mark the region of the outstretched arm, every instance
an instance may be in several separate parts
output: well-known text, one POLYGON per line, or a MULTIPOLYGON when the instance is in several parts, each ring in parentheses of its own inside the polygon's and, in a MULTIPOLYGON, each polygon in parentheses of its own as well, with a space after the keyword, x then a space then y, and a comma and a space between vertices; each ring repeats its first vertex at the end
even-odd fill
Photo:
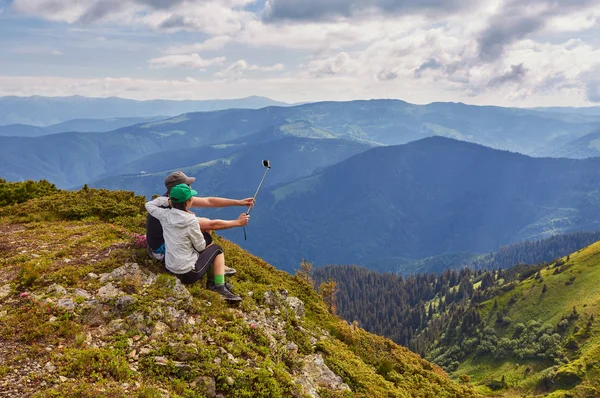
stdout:
POLYGON ((250 216, 244 213, 239 216, 237 220, 222 220, 218 219, 198 218, 201 230, 206 232, 209 231, 221 230, 228 229, 236 227, 242 227, 247 225, 249 220, 250 216))
POLYGON ((211 208, 220 207, 228 207, 237 206, 252 207, 254 204, 254 198, 249 198, 238 200, 216 197, 194 197, 192 203, 192 207, 207 207, 211 208))

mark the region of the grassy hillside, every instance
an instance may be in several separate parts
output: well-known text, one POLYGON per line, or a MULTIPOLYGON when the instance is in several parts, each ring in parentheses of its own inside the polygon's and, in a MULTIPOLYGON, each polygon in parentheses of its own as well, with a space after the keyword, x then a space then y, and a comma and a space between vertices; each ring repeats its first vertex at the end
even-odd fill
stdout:
MULTIPOLYGON (((458 375, 467 374, 477 384, 482 385, 481 391, 491 395, 490 380, 505 381, 508 391, 498 394, 502 396, 521 396, 522 392, 553 397, 583 397, 600 396, 600 325, 598 321, 600 313, 600 241, 540 270, 538 275, 532 275, 505 292, 501 292, 478 306, 482 320, 496 332, 499 347, 495 353, 476 353, 458 366, 454 373, 458 375), (520 352, 518 344, 524 344, 525 339, 517 337, 525 333, 536 333, 545 328, 548 339, 556 339, 558 343, 551 348, 557 352, 531 357, 526 351, 520 352), (498 351, 509 345, 515 354, 503 355, 498 351)), ((550 350, 551 342, 540 339, 535 344, 547 344, 550 350)), ((522 350, 529 349, 523 345, 522 350)))
POLYGON ((456 378, 472 385, 484 396, 577 398, 600 397, 600 322, 600 241, 556 261, 535 265, 521 264, 502 271, 447 270, 439 274, 416 274, 405 277, 394 274, 381 274, 354 266, 332 266, 315 269, 314 276, 318 281, 335 280, 339 286, 338 311, 345 319, 358 322, 368 330, 376 331, 406 345, 447 370, 456 378))
POLYGON ((372 335, 331 315, 322 300, 305 280, 279 271, 233 244, 217 237, 217 241, 224 247, 229 265, 239 270, 232 280, 243 300, 239 306, 229 307, 215 294, 198 285, 184 287, 148 258, 143 247, 144 199, 127 192, 85 189, 77 192, 44 190, 48 195, 0 208, 0 393, 10 396, 63 397, 192 397, 202 396, 260 397, 476 397, 471 390, 450 380, 442 370, 386 339, 372 335))

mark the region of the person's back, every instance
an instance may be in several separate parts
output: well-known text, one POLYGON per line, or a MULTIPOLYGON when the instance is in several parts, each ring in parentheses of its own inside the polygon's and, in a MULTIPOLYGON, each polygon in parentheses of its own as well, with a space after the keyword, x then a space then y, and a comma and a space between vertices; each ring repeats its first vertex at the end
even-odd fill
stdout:
POLYGON ((205 249, 206 243, 201 231, 197 218, 194 214, 184 211, 172 208, 168 208, 168 198, 164 197, 160 197, 148 203, 147 207, 151 215, 157 218, 162 227, 164 241, 167 248, 165 256, 165 265, 168 270, 176 274, 183 274, 193 269, 194 265, 198 258, 198 253, 205 249))

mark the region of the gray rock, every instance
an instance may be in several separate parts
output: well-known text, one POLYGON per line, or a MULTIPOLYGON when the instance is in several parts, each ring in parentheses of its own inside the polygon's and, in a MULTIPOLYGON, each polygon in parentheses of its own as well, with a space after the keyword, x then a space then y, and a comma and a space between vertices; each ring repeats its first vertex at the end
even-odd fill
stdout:
POLYGON ((298 346, 293 342, 289 342, 286 346, 286 347, 288 350, 289 351, 296 351, 298 350, 298 346))
POLYGON ((197 347, 193 344, 186 344, 188 345, 183 345, 175 347, 174 351, 174 355, 177 360, 187 362, 185 361, 190 361, 195 360, 199 357, 199 353, 197 347))
POLYGON ((88 273, 86 277, 89 279, 97 279, 99 276, 97 274, 93 273, 88 273))
POLYGON ((52 294, 56 296, 63 296, 67 294, 67 292, 65 288, 57 284, 53 284, 47 288, 47 292, 48 294, 52 294))
POLYGON ((81 297, 86 300, 90 299, 92 295, 85 290, 77 288, 74 292, 75 296, 80 297, 81 297))
POLYGON ((188 370, 192 368, 187 364, 182 362, 176 361, 171 361, 165 357, 161 356, 157 356, 153 357, 154 360, 156 365, 161 366, 167 366, 169 363, 178 368, 184 370, 188 370))
POLYGON ((140 268, 137 263, 127 263, 120 267, 115 269, 111 272, 107 274, 102 274, 100 277, 100 282, 105 283, 109 281, 120 281, 126 277, 139 278, 141 282, 146 276, 140 268))
POLYGON ((54 373, 56 371, 56 367, 52 362, 48 361, 45 365, 44 367, 46 371, 50 373, 54 373))
POLYGON ((108 324, 107 329, 108 333, 113 334, 120 334, 124 332, 127 328, 127 326, 126 322, 122 319, 117 319, 113 320, 108 324))
POLYGON ((185 318, 186 314, 185 312, 181 310, 177 310, 174 308, 170 306, 166 308, 166 316, 165 316, 168 323, 176 328, 178 328, 185 323, 186 323, 186 319, 185 318))
POLYGON ((120 313, 126 312, 128 310, 136 303, 136 299, 134 297, 127 295, 119 297, 118 297, 115 303, 115 310, 120 313))
POLYGON ((11 288, 9 284, 4 284, 6 285, 0 286, 0 299, 2 299, 6 297, 10 294, 11 290, 11 288))
POLYGON ((226 382, 229 386, 233 386, 235 384, 235 380, 230 376, 227 376, 226 381, 226 382))
POLYGON ((193 298, 191 294, 187 289, 181 282, 179 279, 175 278, 175 282, 171 289, 173 296, 175 299, 184 301, 186 303, 191 303, 193 299, 193 298))
POLYGON ((296 297, 288 297, 287 296, 286 301, 289 307, 295 312, 298 317, 304 317, 305 313, 305 309, 303 301, 296 297))
POLYGON ((195 383, 198 389, 208 397, 212 398, 216 397, 216 383, 214 378, 206 376, 200 376, 194 380, 195 383))
POLYGON ((303 367, 300 375, 297 379, 298 383, 302 386, 304 392, 312 397, 318 397, 318 388, 325 388, 337 391, 351 391, 348 385, 344 383, 341 377, 337 375, 328 368, 320 354, 315 354, 313 355, 309 355, 303 358, 303 367))
POLYGON ((102 300, 103 301, 108 301, 124 294, 125 293, 121 291, 115 287, 112 283, 108 283, 108 284, 104 286, 99 289, 97 294, 98 298, 102 300))
POLYGON ((152 334, 152 337, 161 337, 165 335, 170 329, 167 325, 162 322, 158 321, 154 326, 152 334))
POLYGON ((75 309, 75 304, 71 298, 66 298, 68 299, 62 299, 58 300, 57 305, 56 303, 57 306, 71 311, 75 309))
POLYGON ((87 309, 84 314, 83 321, 86 324, 92 326, 99 326, 105 323, 107 317, 105 316, 104 309, 103 305, 99 301, 95 300, 88 300, 83 303, 83 307, 87 309))

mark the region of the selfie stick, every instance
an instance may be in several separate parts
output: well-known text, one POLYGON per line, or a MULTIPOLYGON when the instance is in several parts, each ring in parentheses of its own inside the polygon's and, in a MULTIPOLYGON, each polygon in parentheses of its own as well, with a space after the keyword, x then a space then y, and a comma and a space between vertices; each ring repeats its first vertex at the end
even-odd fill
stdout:
MULTIPOLYGON (((266 170, 262 178, 253 198, 255 203, 255 201, 257 196, 260 190, 268 172, 271 168, 269 160, 263 160, 262 163, 266 170)), ((245 215, 249 215, 252 208, 253 207, 249 207, 245 215)), ((247 237, 245 227, 243 228, 244 232, 244 239, 247 240, 247 237)))

